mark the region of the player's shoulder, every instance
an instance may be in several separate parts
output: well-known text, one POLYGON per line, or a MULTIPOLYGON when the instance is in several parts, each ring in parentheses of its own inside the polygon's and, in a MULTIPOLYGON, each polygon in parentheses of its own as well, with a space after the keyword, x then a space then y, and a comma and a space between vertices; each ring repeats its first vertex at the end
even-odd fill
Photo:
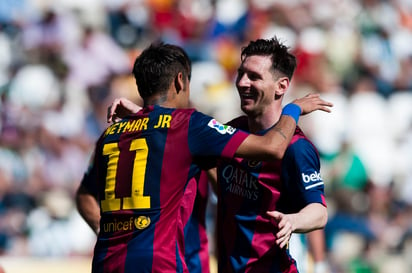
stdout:
POLYGON ((301 128, 297 126, 293 137, 289 145, 288 150, 295 153, 297 152, 312 151, 318 153, 316 146, 313 143, 310 139, 306 136, 301 128))
POLYGON ((298 126, 297 125, 293 136, 291 140, 290 145, 292 145, 299 141, 299 140, 303 140, 303 142, 308 142, 312 144, 312 143, 305 134, 302 129, 298 126))

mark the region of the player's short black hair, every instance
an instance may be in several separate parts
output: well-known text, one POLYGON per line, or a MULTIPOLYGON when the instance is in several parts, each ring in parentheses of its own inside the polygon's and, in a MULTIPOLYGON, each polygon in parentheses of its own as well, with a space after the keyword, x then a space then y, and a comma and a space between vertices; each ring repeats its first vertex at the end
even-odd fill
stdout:
POLYGON ((296 57, 289 52, 289 48, 280 42, 277 37, 274 37, 269 39, 259 39, 252 41, 246 46, 242 48, 241 53, 241 61, 244 61, 247 57, 255 55, 266 56, 271 56, 272 62, 272 67, 276 73, 277 70, 286 76, 291 80, 292 77, 297 64, 296 57))
POLYGON ((170 85, 180 71, 184 77, 191 78, 191 62, 187 54, 184 49, 178 46, 161 42, 151 43, 149 47, 145 48, 142 52, 136 59, 133 68, 133 72, 140 96, 144 99, 153 95, 165 92, 167 91, 170 85))

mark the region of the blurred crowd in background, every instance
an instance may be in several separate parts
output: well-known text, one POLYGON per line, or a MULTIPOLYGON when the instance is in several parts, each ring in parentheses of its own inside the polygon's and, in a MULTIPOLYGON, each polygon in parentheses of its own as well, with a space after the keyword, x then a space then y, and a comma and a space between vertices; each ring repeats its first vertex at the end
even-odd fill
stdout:
POLYGON ((0 256, 68 257, 91 254, 95 239, 94 235, 77 213, 74 203, 74 194, 85 171, 96 139, 107 126, 106 111, 113 98, 123 96, 140 103, 131 70, 134 60, 141 50, 153 41, 159 40, 180 45, 188 52, 193 62, 191 97, 194 107, 225 122, 240 114, 234 80, 240 60, 240 49, 251 40, 276 36, 293 50, 298 59, 298 66, 285 102, 311 92, 320 92, 323 98, 334 103, 333 114, 315 113, 301 119, 299 124, 320 151, 330 220, 325 229, 329 262, 332 272, 412 272, 412 240, 412 0, 100 0, 1 0, 0 8, 0 256))

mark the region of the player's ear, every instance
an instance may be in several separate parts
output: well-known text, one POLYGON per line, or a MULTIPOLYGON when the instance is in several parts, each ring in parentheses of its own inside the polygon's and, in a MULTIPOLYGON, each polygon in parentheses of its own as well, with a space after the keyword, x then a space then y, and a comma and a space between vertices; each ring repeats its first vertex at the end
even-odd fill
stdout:
POLYGON ((275 95, 278 96, 282 96, 287 90, 289 86, 289 82, 290 84, 288 77, 280 77, 276 82, 276 86, 275 95))
POLYGON ((184 89, 184 79, 183 74, 184 73, 180 72, 176 75, 174 82, 176 91, 178 94, 180 91, 184 89))

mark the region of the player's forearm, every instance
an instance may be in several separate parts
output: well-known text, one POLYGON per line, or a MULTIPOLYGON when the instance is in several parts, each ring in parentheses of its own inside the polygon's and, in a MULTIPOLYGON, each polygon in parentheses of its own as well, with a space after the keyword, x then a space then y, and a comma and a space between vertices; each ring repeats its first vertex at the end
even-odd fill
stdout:
POLYGON ((275 127, 272 128, 265 136, 267 139, 269 148, 272 148, 271 155, 276 159, 282 159, 287 148, 294 134, 297 124, 295 118, 288 115, 282 115, 279 120, 275 127))
POLYGON ((81 186, 76 194, 76 205, 79 212, 79 213, 86 222, 91 228, 94 232, 96 234, 98 234, 100 227, 100 209, 97 202, 95 198, 84 190, 81 186))
POLYGON ((235 154, 236 156, 241 157, 245 157, 249 159, 265 161, 271 161, 275 160, 282 159, 296 128, 296 123, 295 119, 290 116, 286 115, 282 115, 277 125, 270 130, 263 136, 255 135, 252 134, 247 137, 239 147, 235 154))
POLYGON ((268 147, 273 148, 272 152, 272 156, 276 159, 282 159, 287 148, 293 136, 300 116, 302 112, 302 110, 298 105, 294 104, 288 104, 283 108, 281 117, 277 123, 265 136, 269 142, 268 147))
POLYGON ((282 159, 290 141, 294 134, 296 126, 298 122, 300 115, 307 114, 317 110, 321 110, 326 112, 330 112, 330 108, 332 104, 321 99, 318 94, 310 94, 302 98, 294 100, 293 103, 290 103, 285 106, 282 111, 282 115, 279 121, 274 128, 273 128, 263 137, 269 137, 261 144, 270 145, 267 147, 272 148, 270 155, 277 159, 282 159))
POLYGON ((313 203, 308 205, 299 212, 293 215, 294 221, 294 233, 306 233, 315 230, 324 228, 327 222, 328 216, 326 207, 319 203, 313 203))

